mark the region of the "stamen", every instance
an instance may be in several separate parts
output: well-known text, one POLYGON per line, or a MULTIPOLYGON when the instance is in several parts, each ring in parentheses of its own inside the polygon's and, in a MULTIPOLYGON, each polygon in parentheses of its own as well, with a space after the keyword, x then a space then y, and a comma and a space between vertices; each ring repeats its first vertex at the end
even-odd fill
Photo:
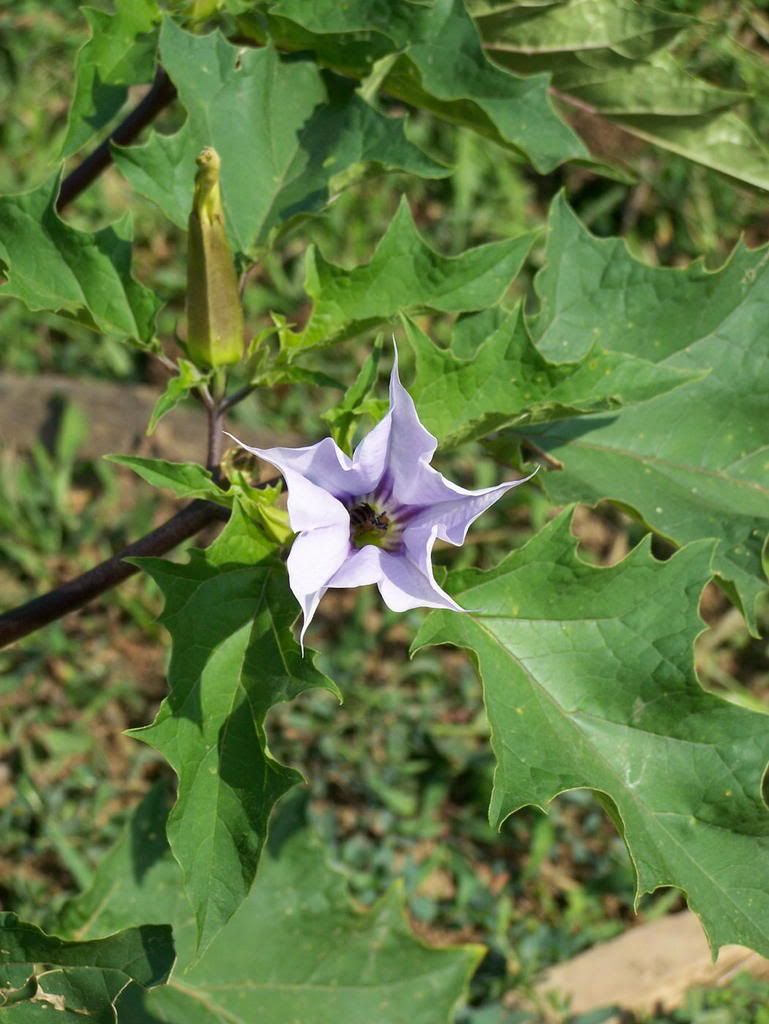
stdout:
POLYGON ((382 506, 372 498, 357 501, 350 510, 350 537, 354 546, 360 548, 367 545, 372 545, 389 549, 397 542, 400 530, 396 521, 382 506))

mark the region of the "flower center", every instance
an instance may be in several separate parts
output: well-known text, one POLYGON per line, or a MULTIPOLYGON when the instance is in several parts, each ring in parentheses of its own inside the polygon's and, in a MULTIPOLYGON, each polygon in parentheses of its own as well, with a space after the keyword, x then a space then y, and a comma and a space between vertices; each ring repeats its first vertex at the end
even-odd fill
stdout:
POLYGON ((390 546, 397 530, 397 526, 392 517, 374 502, 364 501, 358 501, 350 510, 350 535, 352 544, 358 548, 368 545, 372 545, 385 548, 390 546))

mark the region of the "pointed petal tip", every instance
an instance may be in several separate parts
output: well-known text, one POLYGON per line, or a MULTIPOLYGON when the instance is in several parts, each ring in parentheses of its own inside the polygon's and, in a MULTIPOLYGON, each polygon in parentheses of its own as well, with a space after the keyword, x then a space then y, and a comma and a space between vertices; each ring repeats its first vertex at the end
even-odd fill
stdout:
POLYGON ((539 471, 542 467, 541 465, 537 465, 531 473, 524 477, 511 481, 507 481, 499 487, 503 486, 510 489, 530 481, 539 471))
POLYGON ((250 453, 262 458, 264 450, 262 449, 253 447, 240 440, 240 439, 230 432, 223 429, 222 433, 231 439, 239 446, 250 453))
POLYGON ((399 358, 396 340, 393 333, 392 339, 393 347, 393 362, 390 377, 390 384, 391 404, 392 402, 392 392, 394 387, 400 384, 399 369, 399 358))
POLYGON ((314 609, 308 618, 306 610, 303 615, 303 621, 299 636, 299 642, 302 660, 305 656, 305 644, 304 642, 306 633, 308 629, 314 613, 314 609))

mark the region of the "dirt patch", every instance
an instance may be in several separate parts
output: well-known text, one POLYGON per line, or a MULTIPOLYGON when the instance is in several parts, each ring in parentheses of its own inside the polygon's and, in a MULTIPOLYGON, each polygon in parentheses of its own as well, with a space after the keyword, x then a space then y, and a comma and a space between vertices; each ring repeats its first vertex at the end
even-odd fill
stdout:
POLYGON ((572 1013, 582 1013, 608 1006, 637 1013, 655 1013, 678 1007, 691 986, 726 985, 738 972, 747 971, 758 977, 769 978, 769 961, 744 947, 733 945, 723 947, 714 964, 704 930, 695 914, 685 911, 643 924, 608 942, 600 944, 574 958, 551 969, 538 989, 540 995, 558 993, 569 1000, 572 1013))

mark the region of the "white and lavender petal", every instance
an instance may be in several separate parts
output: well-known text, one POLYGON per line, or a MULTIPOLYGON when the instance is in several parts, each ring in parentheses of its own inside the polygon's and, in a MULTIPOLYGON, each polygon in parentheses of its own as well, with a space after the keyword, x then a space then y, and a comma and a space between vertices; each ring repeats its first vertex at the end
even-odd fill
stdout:
POLYGON ((349 533, 349 513, 343 503, 334 495, 292 469, 284 468, 282 471, 288 491, 287 507, 290 523, 293 530, 297 533, 329 527, 337 527, 349 533))
POLYGON ((349 524, 336 524, 298 533, 287 560, 290 587, 302 607, 304 621, 301 636, 302 643, 307 628, 330 581, 350 555, 349 524))
POLYGON ((330 438, 308 447, 260 449, 238 444, 281 470, 288 488, 288 511, 291 527, 298 533, 288 559, 289 584, 303 611, 301 642, 324 594, 330 588, 347 588, 376 584, 386 604, 394 611, 423 607, 463 610, 435 581, 430 557, 436 537, 458 546, 463 543, 470 524, 505 493, 531 477, 475 491, 453 484, 429 464, 436 450, 436 439, 421 425, 412 399, 399 380, 396 351, 390 382, 390 407, 386 416, 359 444, 350 460, 330 438))
POLYGON ((231 434, 227 434, 244 449, 275 466, 282 473, 292 471, 326 491, 343 500, 349 499, 362 492, 360 488, 365 482, 360 473, 356 471, 350 458, 336 444, 331 438, 325 438, 316 444, 298 448, 276 447, 265 449, 248 446, 236 438, 231 434))
POLYGON ((330 579, 328 584, 329 588, 349 588, 379 583, 382 573, 380 557, 382 550, 372 545, 368 545, 358 549, 353 549, 344 562, 330 579))
POLYGON ((436 526, 438 538, 458 546, 463 544, 470 525, 485 511, 509 490, 527 481, 529 477, 476 491, 466 490, 450 483, 441 477, 442 481, 452 488, 446 492, 452 495, 434 503, 429 503, 409 516, 409 527, 436 526))
POLYGON ((444 608, 456 611, 464 610, 450 596, 443 591, 434 579, 431 561, 431 552, 438 531, 434 528, 419 528, 404 530, 401 552, 397 553, 382 552, 382 562, 383 576, 379 583, 379 590, 388 607, 395 611, 403 611, 418 607, 444 608))
POLYGON ((390 409, 380 423, 360 442, 353 456, 353 462, 372 471, 379 469, 376 486, 372 489, 385 500, 394 499, 403 505, 420 503, 419 483, 421 469, 427 466, 437 447, 437 441, 424 427, 419 420, 413 400, 400 382, 396 348, 390 382, 390 409))

